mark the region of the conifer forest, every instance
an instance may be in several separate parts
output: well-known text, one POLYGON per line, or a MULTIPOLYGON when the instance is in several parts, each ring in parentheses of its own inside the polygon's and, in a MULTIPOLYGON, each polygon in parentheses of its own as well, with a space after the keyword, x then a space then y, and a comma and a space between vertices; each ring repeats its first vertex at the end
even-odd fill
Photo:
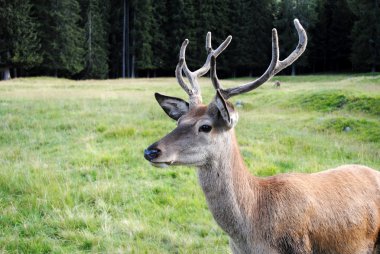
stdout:
POLYGON ((233 36, 232 43, 219 60, 218 69, 221 77, 255 76, 261 74, 269 64, 271 53, 271 28, 277 28, 280 42, 280 56, 286 56, 296 43, 297 37, 292 20, 297 17, 308 32, 309 42, 306 52, 298 62, 282 74, 316 73, 367 72, 380 71, 380 0, 182 0, 0 0, 0 69, 1 79, 7 79, 12 77, 51 76, 79 79, 104 79, 108 78, 173 76, 181 43, 187 37, 190 41, 187 52, 187 61, 190 67, 194 69, 202 65, 206 54, 204 46, 206 33, 211 30, 213 45, 217 45, 229 35, 233 36))

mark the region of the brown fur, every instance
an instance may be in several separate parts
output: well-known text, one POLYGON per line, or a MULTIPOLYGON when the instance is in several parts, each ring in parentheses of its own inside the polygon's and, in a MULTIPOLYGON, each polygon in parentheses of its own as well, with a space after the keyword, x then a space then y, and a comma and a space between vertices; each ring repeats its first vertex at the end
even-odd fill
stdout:
MULTIPOLYGON (((220 163, 219 168, 201 168, 200 171, 232 171, 232 187, 231 192, 235 194, 233 202, 242 215, 237 224, 239 233, 234 232, 228 222, 233 220, 222 215, 220 211, 227 211, 221 207, 230 203, 223 192, 215 193, 217 188, 211 187, 209 191, 205 192, 210 208, 219 224, 231 237, 240 253, 302 253, 374 253, 374 248, 378 237, 380 226, 380 173, 367 167, 356 165, 348 165, 318 173, 310 174, 284 174, 266 178, 260 178, 252 176, 245 167, 242 161, 236 142, 235 146, 230 155, 226 154, 227 158, 232 158, 233 167, 220 163), (223 200, 215 200, 214 196, 220 195, 223 200), (219 204, 215 207, 215 201, 227 204, 219 204), (263 246, 261 250, 255 246, 263 246)), ((218 180, 207 177, 203 185, 209 185, 218 180)), ((229 174, 227 179, 219 180, 226 184, 230 181, 229 174)), ((205 177, 201 173, 199 177, 205 177)))

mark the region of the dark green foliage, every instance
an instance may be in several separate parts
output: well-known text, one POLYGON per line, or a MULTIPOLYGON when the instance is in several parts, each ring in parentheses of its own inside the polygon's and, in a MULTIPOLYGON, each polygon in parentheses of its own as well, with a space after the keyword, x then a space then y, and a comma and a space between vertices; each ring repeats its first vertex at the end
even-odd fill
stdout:
MULTIPOLYGON (((307 31, 308 31, 314 27, 317 17, 316 8, 317 0, 281 0, 279 6, 279 11, 277 20, 275 22, 276 28, 278 29, 280 49, 280 59, 287 57, 293 50, 298 41, 298 37, 294 27, 292 23, 295 18, 298 18, 301 23, 307 31)), ((307 49, 303 55, 296 63, 292 65, 292 74, 294 75, 296 72, 296 66, 308 66, 308 55, 309 53, 307 49)), ((309 33, 309 43, 312 38, 309 33)))
POLYGON ((169 45, 166 40, 166 31, 168 17, 168 13, 166 9, 166 0, 160 1, 153 1, 152 5, 153 21, 151 29, 152 41, 152 58, 153 56, 152 62, 154 70, 159 69, 169 69, 172 67, 167 65, 168 61, 169 61, 167 56, 169 47, 169 45))
POLYGON ((84 40, 85 36, 84 29, 79 26, 79 23, 81 19, 80 12, 80 6, 77 0, 63 0, 59 1, 53 0, 46 1, 42 0, 37 0, 35 4, 37 12, 38 18, 41 22, 41 26, 39 30, 39 36, 41 39, 42 46, 40 52, 43 57, 42 67, 51 74, 60 75, 70 74, 70 75, 78 73, 83 70, 84 66, 84 40))
MULTIPOLYGON (((195 1, 196 9, 194 14, 195 20, 195 26, 196 28, 194 41, 190 42, 189 50, 191 50, 192 57, 194 64, 194 69, 203 65, 206 59, 207 53, 205 47, 205 40, 207 32, 211 32, 212 36, 212 46, 215 48, 221 44, 231 32, 228 28, 230 25, 229 16, 230 18, 229 2, 225 0, 223 1, 218 1, 217 5, 214 1, 209 0, 201 1, 195 1)), ((218 58, 218 71, 228 68, 228 56, 226 53, 229 49, 222 54, 222 56, 218 58)))
POLYGON ((84 0, 82 3, 82 17, 84 17, 85 39, 85 43, 84 47, 85 51, 85 69, 83 75, 84 78, 99 78, 103 79, 108 77, 108 65, 109 45, 108 41, 109 33, 109 25, 108 21, 109 11, 109 2, 97 0, 84 0))
POLYGON ((314 27, 310 29, 310 33, 313 36, 309 47, 310 55, 310 61, 312 69, 316 71, 325 71, 330 70, 334 71, 345 70, 350 70, 351 68, 350 56, 352 44, 351 35, 350 35, 353 25, 355 17, 349 8, 346 0, 319 0, 317 9, 318 18, 314 27))
POLYGON ((229 34, 234 37, 228 49, 218 58, 218 73, 220 77, 241 76, 257 76, 262 74, 269 64, 271 52, 271 28, 277 27, 280 43, 280 59, 287 57, 295 47, 298 39, 293 23, 294 18, 298 18, 307 31, 309 41, 307 49, 300 59, 283 73, 297 72, 356 71, 376 71, 380 64, 380 13, 379 0, 236 0, 170 0, 157 1, 149 0, 38 0, 12 1, 0 0, 0 72, 16 74, 23 76, 34 75, 53 75, 74 78, 110 78, 142 76, 173 76, 181 44, 185 38, 190 40, 186 56, 187 64, 192 71, 203 65, 207 54, 205 48, 205 36, 208 31, 212 32, 212 46, 217 47, 229 34))
POLYGON ((41 55, 37 52, 40 48, 40 40, 37 35, 38 24, 32 13, 32 4, 27 0, 18 0, 10 1, 0 0, 0 4, 1 8, 0 15, 0 65, 11 66, 16 67, 29 68, 40 63, 42 59, 41 55))
POLYGON ((367 71, 372 70, 374 73, 380 65, 380 3, 376 0, 368 0, 364 1, 358 0, 348 0, 349 6, 357 18, 357 20, 354 24, 351 36, 353 40, 352 51, 352 62, 355 69, 367 71))
POLYGON ((271 46, 271 34, 273 15, 272 5, 273 1, 254 1, 240 0, 238 1, 231 1, 230 6, 231 17, 229 30, 233 37, 234 38, 228 55, 229 59, 229 64, 234 76, 240 71, 246 75, 248 74, 251 76, 253 72, 257 75, 263 72, 270 62, 271 46))
POLYGON ((116 78, 122 76, 122 49, 123 35, 122 30, 123 32, 123 1, 117 0, 110 0, 109 17, 109 43, 110 45, 108 59, 110 73, 109 78, 116 78))
POLYGON ((229 60, 229 66, 231 69, 233 77, 236 77, 238 68, 243 64, 243 57, 240 56, 244 53, 243 43, 241 39, 243 27, 243 1, 238 1, 230 1, 230 25, 229 29, 231 34, 233 35, 233 39, 227 51, 229 60))
POLYGON ((196 41, 195 6, 195 2, 190 0, 173 0, 167 2, 167 12, 172 14, 168 16, 167 25, 167 33, 166 42, 171 45, 170 49, 167 53, 169 61, 168 64, 173 74, 176 64, 177 66, 178 61, 178 56, 180 48, 182 43, 186 38, 190 40, 190 43, 187 48, 187 57, 186 61, 190 69, 195 69, 199 68, 198 64, 200 60, 195 57, 197 48, 196 41))
POLYGON ((152 0, 140 0, 135 2, 133 12, 134 17, 133 17, 132 40, 132 61, 135 61, 136 69, 149 70, 154 68, 153 63, 153 56, 152 43, 153 39, 152 32, 154 23, 153 16, 152 0))

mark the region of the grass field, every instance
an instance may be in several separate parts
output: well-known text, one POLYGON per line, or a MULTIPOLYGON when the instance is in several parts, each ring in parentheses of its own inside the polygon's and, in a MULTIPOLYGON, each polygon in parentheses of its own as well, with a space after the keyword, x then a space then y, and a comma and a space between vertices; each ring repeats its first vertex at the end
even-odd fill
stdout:
MULTIPOLYGON (((50 78, 30 78, 0 82, 0 253, 229 253, 227 236, 220 230, 212 218, 196 178, 196 168, 176 167, 161 169, 153 168, 143 159, 143 149, 174 128, 175 123, 167 117, 154 100, 153 92, 158 92, 187 99, 185 94, 172 78, 95 81, 74 81, 50 78)), ((273 81, 252 92, 232 99, 243 103, 243 107, 238 109, 240 117, 236 130, 243 156, 252 173, 263 176, 286 172, 315 172, 343 164, 356 163, 380 169, 380 75, 353 76, 345 75, 319 76, 280 77, 274 79, 282 81, 281 88, 274 88, 273 81)), ((210 101, 214 93, 208 79, 201 79, 204 101, 210 101)), ((227 86, 232 86, 248 80, 239 79, 222 81, 227 86)))

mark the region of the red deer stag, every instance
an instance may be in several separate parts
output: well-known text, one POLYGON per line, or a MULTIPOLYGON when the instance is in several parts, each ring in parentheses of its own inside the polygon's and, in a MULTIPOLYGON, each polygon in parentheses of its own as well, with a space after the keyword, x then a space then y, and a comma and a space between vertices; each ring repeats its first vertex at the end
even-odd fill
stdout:
POLYGON ((272 29, 272 60, 266 72, 254 81, 234 88, 222 89, 216 74, 216 57, 227 47, 231 40, 230 36, 214 51, 211 46, 211 36, 208 32, 206 39, 207 60, 201 68, 193 72, 188 69, 185 59, 185 52, 188 40, 183 41, 175 74, 180 85, 189 96, 189 103, 178 98, 155 94, 156 99, 165 112, 179 124, 175 129, 160 140, 147 148, 144 153, 145 158, 156 166, 179 165, 192 165, 198 168, 199 181, 207 200, 208 205, 217 223, 230 236, 230 247, 234 253, 297 253, 301 254, 330 253, 352 254, 379 253, 378 249, 380 222, 380 173, 365 166, 353 165, 346 165, 322 172, 309 174, 291 173, 262 178, 251 175, 244 164, 235 136, 234 127, 238 120, 238 115, 233 106, 227 99, 233 96, 247 92, 257 88, 283 69, 290 65, 304 52, 307 42, 306 32, 297 19, 294 21, 299 37, 299 42, 295 50, 285 59, 280 62, 277 32, 272 29), (217 94, 211 103, 207 105, 202 104, 201 93, 197 78, 209 72, 217 94), (186 75, 191 86, 186 85, 182 73, 186 75))

